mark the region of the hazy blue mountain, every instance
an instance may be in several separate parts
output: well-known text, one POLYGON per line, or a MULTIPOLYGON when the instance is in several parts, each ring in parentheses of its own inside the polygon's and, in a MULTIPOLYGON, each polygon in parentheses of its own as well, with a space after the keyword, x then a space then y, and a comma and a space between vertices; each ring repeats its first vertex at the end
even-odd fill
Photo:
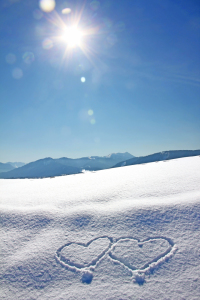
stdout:
POLYGON ((0 172, 6 172, 14 169, 14 167, 9 163, 0 163, 0 172))
POLYGON ((61 164, 70 166, 74 166, 81 169, 90 170, 99 170, 109 168, 121 161, 129 159, 134 157, 134 156, 127 152, 125 153, 113 153, 107 156, 97 156, 85 157, 76 159, 72 159, 64 157, 59 159, 54 160, 58 162, 61 164))
POLYGON ((9 164, 15 168, 21 167, 25 165, 25 163, 21 162, 8 162, 8 164, 9 164))
POLYGON ((126 152, 127 153, 114 153, 107 156, 99 157, 97 156, 85 157, 77 159, 72 159, 64 157, 57 159, 47 158, 38 160, 30 163, 18 168, 16 168, 8 172, 0 173, 0 178, 30 178, 47 177, 72 174, 80 173, 83 169, 88 170, 97 170, 106 169, 111 167, 117 163, 126 159, 133 157, 132 155, 126 152))
POLYGON ((78 168, 70 166, 67 166, 57 163, 54 159, 50 158, 44 158, 46 159, 41 159, 34 162, 29 163, 21 167, 17 168, 14 169, 8 172, 0 173, 0 178, 32 178, 45 177, 58 176, 64 174, 75 174, 80 172, 82 171, 78 168))
POLYGON ((200 155, 200 150, 173 150, 169 151, 165 151, 153 154, 147 156, 135 157, 116 164, 114 167, 118 167, 131 165, 147 163, 159 161, 167 160, 185 157, 196 156, 200 155))

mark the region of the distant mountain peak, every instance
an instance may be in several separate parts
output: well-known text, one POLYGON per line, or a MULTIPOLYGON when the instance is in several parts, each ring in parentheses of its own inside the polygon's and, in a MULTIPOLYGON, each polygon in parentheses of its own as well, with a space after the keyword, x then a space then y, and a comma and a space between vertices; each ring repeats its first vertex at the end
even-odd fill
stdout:
POLYGON ((133 155, 127 152, 123 152, 125 153, 112 153, 106 156, 103 157, 108 158, 113 158, 120 157, 125 160, 125 159, 129 159, 135 157, 133 155))

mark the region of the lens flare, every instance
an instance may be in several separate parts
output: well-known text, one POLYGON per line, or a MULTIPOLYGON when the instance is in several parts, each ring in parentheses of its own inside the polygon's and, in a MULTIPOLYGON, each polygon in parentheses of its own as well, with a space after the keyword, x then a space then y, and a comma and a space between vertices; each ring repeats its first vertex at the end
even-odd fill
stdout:
POLYGON ((43 11, 48 13, 54 10, 55 6, 56 5, 55 0, 40 0, 39 3, 40 9, 43 11))
POLYGON ((71 13, 71 9, 69 8, 66 8, 62 9, 62 14, 66 14, 66 15, 71 13))
POLYGON ((91 119, 90 123, 93 125, 96 123, 95 119, 91 119))
POLYGON ((48 50, 52 48, 53 47, 53 43, 51 39, 47 38, 43 41, 42 45, 43 49, 48 50))
POLYGON ((93 110, 89 109, 91 110, 88 110, 88 115, 91 115, 89 116, 93 115, 93 110))
POLYGON ((95 0, 91 2, 90 5, 91 9, 94 11, 98 10, 100 6, 100 2, 96 0, 95 0))
POLYGON ((26 52, 22 55, 24 56, 22 57, 24 62, 27 64, 31 64, 34 60, 35 58, 33 53, 31 52, 26 52))

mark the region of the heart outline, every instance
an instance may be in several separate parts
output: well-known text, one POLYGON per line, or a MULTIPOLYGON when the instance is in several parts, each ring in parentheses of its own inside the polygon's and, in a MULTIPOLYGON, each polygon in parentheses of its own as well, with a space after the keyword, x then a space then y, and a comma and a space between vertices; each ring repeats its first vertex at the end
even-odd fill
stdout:
POLYGON ((145 275, 149 274, 159 266, 170 259, 176 252, 178 249, 177 247, 172 240, 172 239, 164 237, 165 236, 159 236, 146 238, 146 239, 141 241, 141 240, 128 236, 130 237, 122 237, 117 240, 112 246, 110 252, 109 250, 108 255, 109 259, 115 263, 119 264, 129 271, 132 275, 133 279, 134 282, 140 284, 138 285, 142 285, 145 281, 145 275), (125 264, 117 259, 111 258, 110 253, 112 250, 116 245, 118 241, 119 241, 124 239, 133 239, 138 241, 138 244, 141 243, 155 239, 162 239, 167 241, 170 245, 170 247, 162 254, 157 256, 153 261, 146 264, 145 264, 143 269, 136 269, 134 270, 130 268, 125 264))
POLYGON ((94 271, 94 270, 97 265, 104 257, 110 250, 111 247, 113 243, 113 238, 108 236, 101 236, 93 239, 86 243, 72 242, 67 243, 59 248, 56 252, 56 260, 63 266, 67 268, 72 271, 77 271, 79 272, 89 270, 94 271), (85 247, 86 248, 87 247, 95 241, 100 239, 102 238, 107 238, 109 241, 109 245, 95 258, 89 263, 85 266, 80 267, 80 264, 74 263, 69 260, 65 259, 63 261, 63 255, 62 257, 61 251, 66 247, 70 245, 74 244, 85 247))
POLYGON ((92 273, 100 262, 104 259, 104 257, 108 254, 109 259, 113 262, 119 264, 130 271, 135 282, 136 282, 140 285, 145 282, 145 275, 149 273, 161 264, 169 259, 175 254, 178 249, 177 247, 171 239, 163 236, 149 237, 143 240, 140 240, 131 236, 123 237, 116 239, 105 235, 103 236, 97 237, 93 239, 86 243, 70 242, 65 244, 58 249, 55 256, 56 260, 64 267, 74 272, 80 272, 82 275, 82 277, 89 274, 91 277, 91 281, 87 282, 85 283, 91 283, 93 277, 92 273), (153 259, 145 264, 142 268, 136 269, 131 268, 117 258, 112 256, 111 252, 120 240, 136 240, 138 243, 138 245, 153 240, 157 239, 161 239, 165 240, 170 244, 166 251, 158 255, 153 259), (98 256, 85 266, 81 267, 73 263, 68 260, 63 262, 61 252, 63 248, 68 246, 72 244, 76 244, 84 247, 88 247, 93 241, 100 239, 101 238, 107 238, 109 241, 109 246, 104 249, 98 256))
POLYGON ((131 237, 121 237, 113 244, 108 254, 112 260, 117 261, 118 261, 125 266, 133 271, 137 271, 135 270, 141 271, 149 267, 150 264, 155 263, 161 258, 164 257, 171 251, 174 244, 170 239, 162 237, 156 237, 148 238, 142 241, 138 239, 131 237), (128 241, 132 240, 137 241, 139 247, 141 247, 146 243, 156 240, 162 240, 160 239, 167 241, 169 245, 169 247, 163 252, 158 255, 154 258, 147 262, 141 267, 139 268, 133 267, 132 268, 130 264, 128 265, 124 262, 122 258, 118 257, 110 251, 113 251, 114 249, 120 241, 128 241))

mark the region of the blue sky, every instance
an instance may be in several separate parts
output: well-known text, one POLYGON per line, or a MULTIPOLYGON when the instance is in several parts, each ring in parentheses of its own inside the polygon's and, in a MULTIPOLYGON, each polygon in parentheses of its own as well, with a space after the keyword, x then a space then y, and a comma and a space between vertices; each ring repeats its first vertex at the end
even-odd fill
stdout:
POLYGON ((112 152, 129 152, 136 156, 145 155, 165 150, 186 149, 200 149, 200 8, 199 1, 157 0, 142 0, 56 1, 55 9, 50 12, 43 12, 38 1, 20 0, 2 0, 0 6, 1 65, 0 74, 0 105, 1 109, 0 162, 15 161, 29 162, 46 157, 68 157, 72 158, 95 155, 106 155, 112 152), (60 39, 63 34, 63 25, 72 26, 80 14, 79 29, 88 34, 82 37, 81 47, 67 48, 67 42, 60 39), (71 8, 71 14, 62 14, 63 8, 71 8))

